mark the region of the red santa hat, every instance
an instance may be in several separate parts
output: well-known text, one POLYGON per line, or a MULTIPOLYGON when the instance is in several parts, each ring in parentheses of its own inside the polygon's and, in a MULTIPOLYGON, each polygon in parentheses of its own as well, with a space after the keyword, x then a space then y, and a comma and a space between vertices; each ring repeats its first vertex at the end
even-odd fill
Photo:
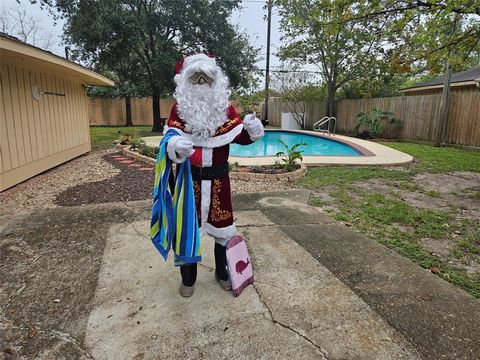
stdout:
POLYGON ((196 61, 198 61, 212 59, 214 64, 216 64, 215 60, 216 56, 211 54, 207 54, 199 53, 198 54, 190 55, 184 57, 184 58, 180 59, 176 65, 176 74, 180 74, 182 70, 186 67, 187 67, 192 63, 196 61))

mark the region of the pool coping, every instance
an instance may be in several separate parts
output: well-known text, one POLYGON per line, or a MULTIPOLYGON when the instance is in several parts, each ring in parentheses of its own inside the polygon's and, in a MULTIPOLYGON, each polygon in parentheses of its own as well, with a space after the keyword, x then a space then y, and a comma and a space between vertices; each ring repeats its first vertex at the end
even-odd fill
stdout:
MULTIPOLYGON (((408 164, 413 162, 413 156, 374 142, 342 135, 327 135, 312 131, 307 130, 277 129, 264 129, 267 132, 283 131, 297 133, 306 133, 313 136, 320 137, 345 144, 354 148, 362 154, 362 156, 338 156, 330 155, 326 156, 304 155, 302 163, 308 167, 323 166, 395 166, 408 164)), ((230 155, 229 161, 233 163, 237 163, 241 166, 252 166, 273 165, 279 159, 273 156, 261 157, 243 157, 230 155)), ((157 146, 162 136, 141 138, 149 145, 157 146)))

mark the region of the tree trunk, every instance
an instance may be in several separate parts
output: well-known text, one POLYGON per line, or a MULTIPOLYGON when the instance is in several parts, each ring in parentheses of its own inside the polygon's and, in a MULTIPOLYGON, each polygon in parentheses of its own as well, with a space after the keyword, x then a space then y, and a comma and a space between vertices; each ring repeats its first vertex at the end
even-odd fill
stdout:
POLYGON ((335 86, 333 83, 329 82, 327 84, 327 97, 326 112, 326 116, 335 116, 335 97, 336 91, 335 86))
POLYGON ((153 125, 152 132, 162 132, 163 130, 164 125, 160 116, 160 88, 156 85, 153 86, 152 99, 153 121, 153 125))
MULTIPOLYGON (((326 116, 331 117, 336 117, 336 106, 335 101, 336 87, 334 83, 332 82, 327 82, 327 97, 326 112, 326 116)), ((331 123, 328 124, 329 128, 329 131, 332 131, 331 127, 333 127, 331 123)))
POLYGON ((133 126, 131 108, 131 100, 130 96, 126 96, 125 99, 126 118, 126 122, 125 126, 130 127, 128 126, 133 126))

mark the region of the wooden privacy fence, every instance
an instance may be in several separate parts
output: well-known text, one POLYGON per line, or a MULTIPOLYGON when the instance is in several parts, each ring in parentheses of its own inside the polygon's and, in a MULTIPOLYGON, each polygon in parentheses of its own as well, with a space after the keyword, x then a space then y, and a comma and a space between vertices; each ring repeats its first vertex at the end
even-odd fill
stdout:
MULTIPOLYGON (((395 118, 400 119, 403 126, 399 128, 387 126, 383 136, 400 139, 434 141, 437 133, 440 112, 441 94, 366 99, 341 100, 336 103, 337 113, 337 131, 348 133, 353 133, 355 125, 355 115, 362 111, 368 111, 375 107, 393 112, 395 118)), ((480 147, 480 91, 475 89, 467 92, 451 93, 446 141, 451 144, 480 147)), ((89 98, 88 103, 88 113, 90 125, 124 126, 126 120, 124 99, 117 99, 89 98)), ((132 98, 131 103, 133 125, 152 125, 153 114, 151 98, 132 98)), ((326 102, 311 102, 304 106, 297 105, 297 111, 305 111, 306 129, 311 129, 315 122, 325 116, 326 102)), ((269 116, 270 124, 274 126, 281 126, 281 113, 290 111, 281 98, 269 98, 269 116)), ((162 118, 167 118, 175 99, 162 99, 160 105, 162 118)))
MULTIPOLYGON (((355 125, 355 115, 362 111, 370 111, 374 106, 383 110, 389 110, 394 113, 394 117, 401 120, 403 126, 399 128, 391 126, 386 127, 384 136, 389 137, 408 140, 414 140, 435 141, 439 124, 441 97, 441 93, 431 95, 409 96, 382 98, 345 100, 341 100, 336 103, 337 113, 337 130, 346 133, 353 133, 355 125)), ((480 91, 475 89, 471 91, 451 94, 446 139, 446 143, 468 146, 480 147, 480 91)), ((326 104, 322 102, 310 103, 305 106, 306 120, 306 128, 311 129, 314 122, 325 116, 326 104)), ((278 98, 272 98, 269 102, 269 115, 270 125, 281 126, 281 113, 289 111, 287 106, 278 98)))
MULTIPOLYGON (((126 118, 125 99, 115 98, 88 98, 88 113, 90 125, 117 126, 124 126, 126 122, 126 118)), ((132 119, 133 125, 153 125, 152 99, 148 97, 145 98, 132 98, 131 103, 132 119)), ((160 102, 161 118, 168 118, 174 99, 162 99, 160 102)))
MULTIPOLYGON (((87 103, 88 107, 89 124, 103 126, 124 126, 126 122, 126 118, 125 99, 121 98, 89 98, 87 103)), ((153 125, 152 99, 149 96, 144 98, 131 98, 132 122, 134 126, 139 125, 153 125)), ((161 99, 160 106, 161 118, 168 118, 175 100, 173 99, 161 99)), ((234 103, 239 114, 243 108, 234 103)))

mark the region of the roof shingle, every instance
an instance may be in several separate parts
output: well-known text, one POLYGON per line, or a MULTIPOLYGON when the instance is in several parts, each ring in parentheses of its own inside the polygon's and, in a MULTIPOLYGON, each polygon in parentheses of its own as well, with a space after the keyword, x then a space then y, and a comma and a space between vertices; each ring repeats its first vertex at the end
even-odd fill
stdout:
MULTIPOLYGON (((475 67, 468 70, 460 72, 454 73, 451 76, 451 83, 456 83, 470 81, 480 80, 480 67, 475 67)), ((434 79, 416 84, 413 86, 403 89, 402 90, 418 88, 432 86, 443 85, 444 80, 444 76, 441 76, 434 79)))

